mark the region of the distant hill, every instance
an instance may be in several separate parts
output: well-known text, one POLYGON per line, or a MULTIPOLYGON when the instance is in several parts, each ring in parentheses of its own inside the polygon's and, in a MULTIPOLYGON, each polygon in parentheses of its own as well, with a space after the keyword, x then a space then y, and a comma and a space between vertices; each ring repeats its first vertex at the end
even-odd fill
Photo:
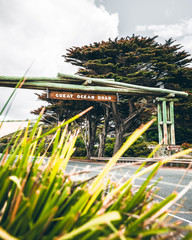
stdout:
POLYGON ((27 127, 28 123, 28 121, 10 121, 8 122, 4 122, 1 127, 0 130, 0 138, 16 131, 19 129, 23 129, 23 128, 27 127))

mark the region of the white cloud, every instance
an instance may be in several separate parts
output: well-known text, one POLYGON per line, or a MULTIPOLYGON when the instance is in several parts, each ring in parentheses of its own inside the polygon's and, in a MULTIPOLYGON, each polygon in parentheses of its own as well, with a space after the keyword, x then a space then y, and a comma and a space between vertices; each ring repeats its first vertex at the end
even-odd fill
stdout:
POLYGON ((162 38, 164 39, 168 39, 171 37, 174 39, 178 40, 179 43, 184 46, 184 49, 188 51, 192 54, 192 42, 191 44, 192 36, 192 17, 191 19, 185 20, 180 21, 180 22, 175 24, 161 25, 139 25, 136 27, 136 31, 143 34, 144 32, 148 33, 152 33, 153 35, 157 35, 162 38))
POLYGON ((171 36, 175 38, 177 37, 181 37, 183 34, 183 28, 182 24, 175 24, 171 25, 152 25, 147 27, 146 29, 150 30, 148 31, 153 31, 155 35, 158 35, 162 37, 166 38, 171 36))
POLYGON ((168 9, 170 8, 164 10, 165 14, 167 17, 171 17, 173 14, 173 9, 168 9))
POLYGON ((95 4, 93 0, 54 0, 8 0, 10 1, 1 0, 0 5, 1 10, 3 13, 0 17, 1 42, 0 47, 0 74, 22 74, 35 58, 35 62, 30 72, 30 75, 50 75, 55 76, 58 71, 75 71, 64 64, 61 55, 65 53, 66 48, 73 46, 79 46, 97 41, 106 40, 110 37, 115 38, 118 34, 118 14, 109 14, 102 6, 98 7, 95 4))
MULTIPOLYGON (((3 120, 5 115, 7 115, 5 119, 5 120, 9 119, 16 120, 22 120, 30 118, 31 119, 37 118, 38 117, 34 115, 30 115, 30 111, 31 111, 38 108, 43 105, 47 105, 45 103, 37 99, 39 98, 33 93, 37 92, 41 95, 42 91, 37 91, 26 89, 17 89, 17 90, 13 97, 0 118, 0 120, 3 120), (5 113, 8 112, 8 114, 5 113)), ((15 89, 8 88, 4 88, 0 87, 1 102, 0 103, 0 112, 13 91, 15 89)))
POLYGON ((184 46, 185 50, 189 51, 192 56, 192 34, 190 35, 184 36, 180 41, 182 46, 184 46))
MULTIPOLYGON (((114 38, 118 36, 118 14, 111 14, 102 6, 97 7, 94 0, 24 0, 0 0, 0 7, 0 75, 14 75, 22 76, 34 60, 35 61, 27 76, 56 76, 58 72, 73 74, 77 71, 77 68, 66 63, 60 55, 65 54, 67 48, 74 46, 82 46, 97 41, 107 40, 109 38, 114 38)), ((25 113, 20 118, 24 118, 28 117, 30 111, 34 109, 34 99, 29 91, 27 101, 21 100, 14 109, 10 110, 13 118, 15 108, 25 109, 25 113), (31 103, 31 109, 28 108, 31 103)), ((3 91, 1 87, 0 92, 1 97, 0 110, 3 105, 3 98, 8 99, 7 91, 3 91)), ((17 102, 20 101, 16 99, 13 101, 17 102)), ((27 97, 23 95, 23 100, 27 97)))

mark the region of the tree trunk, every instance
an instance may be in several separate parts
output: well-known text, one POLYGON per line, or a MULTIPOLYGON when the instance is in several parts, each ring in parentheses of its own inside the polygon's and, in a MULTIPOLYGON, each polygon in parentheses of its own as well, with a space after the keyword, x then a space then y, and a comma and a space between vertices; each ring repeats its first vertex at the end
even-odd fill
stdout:
POLYGON ((96 121, 93 117, 92 119, 90 115, 88 118, 88 141, 86 149, 87 149, 87 154, 86 159, 88 159, 89 160, 92 155, 93 157, 94 146, 96 131, 97 126, 96 121))
POLYGON ((117 152, 122 145, 123 143, 123 139, 124 131, 122 119, 120 117, 119 110, 118 112, 118 107, 116 102, 112 102, 114 103, 111 103, 112 112, 115 125, 115 132, 116 136, 114 148, 113 153, 113 155, 117 152))
POLYGON ((105 107, 105 115, 103 127, 102 131, 99 135, 99 142, 98 153, 98 157, 103 157, 105 153, 105 148, 107 133, 109 122, 110 115, 109 112, 109 108, 107 107, 105 107))
POLYGON ((132 97, 130 100, 129 98, 129 115, 126 119, 122 120, 119 113, 117 103, 113 103, 111 104, 113 116, 115 124, 115 132, 116 136, 114 148, 113 153, 113 155, 118 151, 123 144, 123 141, 124 135, 126 132, 130 127, 133 122, 134 118, 143 111, 144 111, 145 107, 143 107, 135 111, 134 110, 133 101, 132 97))
POLYGON ((117 126, 115 130, 116 136, 115 142, 114 146, 113 155, 120 149, 123 144, 124 129, 123 128, 121 124, 120 127, 119 125, 117 129, 117 126))
POLYGON ((102 131, 99 135, 99 140, 98 153, 98 157, 103 157, 105 152, 105 141, 106 143, 105 138, 103 133, 102 131))

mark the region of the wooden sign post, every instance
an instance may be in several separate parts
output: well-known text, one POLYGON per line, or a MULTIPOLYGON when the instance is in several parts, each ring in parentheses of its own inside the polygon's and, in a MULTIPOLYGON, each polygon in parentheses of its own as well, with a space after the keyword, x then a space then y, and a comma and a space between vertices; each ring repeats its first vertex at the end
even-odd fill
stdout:
POLYGON ((60 91, 48 91, 48 95, 47 97, 52 99, 65 100, 81 100, 92 101, 113 102, 117 102, 117 95, 113 94, 114 95, 108 94, 94 94, 85 92, 81 93, 68 92, 60 91))

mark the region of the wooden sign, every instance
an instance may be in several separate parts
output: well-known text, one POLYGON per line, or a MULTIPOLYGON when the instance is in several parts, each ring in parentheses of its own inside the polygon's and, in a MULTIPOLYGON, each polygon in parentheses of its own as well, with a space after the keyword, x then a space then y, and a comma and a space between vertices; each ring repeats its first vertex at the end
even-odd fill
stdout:
POLYGON ((101 94, 84 93, 65 92, 61 91, 49 91, 48 94, 48 98, 54 99, 65 100, 79 100, 94 101, 113 102, 117 102, 117 95, 101 94))
POLYGON ((181 147, 180 145, 168 145, 167 148, 167 150, 171 150, 178 151, 182 148, 181 147))

